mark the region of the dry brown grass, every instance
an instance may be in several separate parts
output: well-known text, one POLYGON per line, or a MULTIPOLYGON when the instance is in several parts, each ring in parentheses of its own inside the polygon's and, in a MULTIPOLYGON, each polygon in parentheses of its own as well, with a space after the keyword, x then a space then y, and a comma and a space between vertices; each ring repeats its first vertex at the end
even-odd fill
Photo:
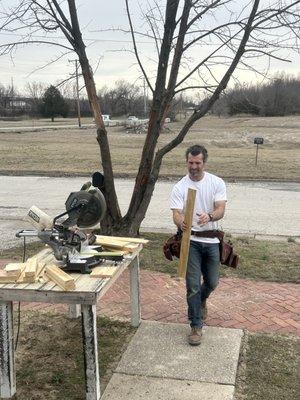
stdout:
MULTIPOLYGON (((161 175, 168 177, 176 177, 185 174, 184 150, 190 145, 196 143, 204 144, 208 149, 209 153, 208 170, 226 178, 296 180, 300 180, 300 117, 277 117, 271 118, 245 117, 220 118, 209 116, 204 118, 193 126, 183 143, 166 156, 162 164, 161 175), (259 148, 258 166, 255 166, 255 157, 256 147, 252 141, 257 135, 265 138, 265 144, 259 148)), ((18 174, 27 173, 36 173, 50 175, 89 175, 93 171, 101 169, 100 155, 94 128, 80 129, 76 128, 34 131, 40 122, 25 121, 23 126, 32 126, 32 131, 26 132, 18 132, 0 133, 0 173, 18 174)), ((135 176, 145 136, 131 133, 129 135, 123 127, 109 127, 108 131, 114 168, 115 176, 135 176)), ((178 131, 184 121, 168 124, 159 141, 159 147, 168 142, 178 131)), ((8 123, 1 121, 0 128, 4 126, 14 126, 12 122, 8 123)), ((42 120, 43 125, 52 125, 49 121, 42 120)), ((55 124, 60 125, 64 121, 58 120, 55 124)), ((68 123, 76 123, 76 120, 69 120, 68 123)), ((91 119, 84 122, 90 123, 91 119)))

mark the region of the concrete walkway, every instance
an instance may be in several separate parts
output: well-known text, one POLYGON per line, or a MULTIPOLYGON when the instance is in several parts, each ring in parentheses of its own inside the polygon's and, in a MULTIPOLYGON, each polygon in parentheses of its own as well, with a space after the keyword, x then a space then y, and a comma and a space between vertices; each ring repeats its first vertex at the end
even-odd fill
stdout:
POLYGON ((150 322, 143 322, 136 333, 123 356, 102 397, 103 400, 137 400, 143 398, 149 400, 191 400, 195 399, 216 400, 233 400, 234 388, 239 354, 243 332, 239 330, 207 327, 203 329, 203 339, 201 345, 196 347, 189 346, 186 341, 186 336, 189 330, 187 326, 180 324, 169 324, 150 322))

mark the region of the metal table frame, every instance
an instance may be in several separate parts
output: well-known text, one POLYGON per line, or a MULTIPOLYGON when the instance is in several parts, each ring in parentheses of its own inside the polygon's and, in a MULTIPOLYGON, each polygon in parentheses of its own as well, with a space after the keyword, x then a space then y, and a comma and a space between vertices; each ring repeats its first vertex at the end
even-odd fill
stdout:
POLYGON ((0 398, 10 398, 16 393, 16 380, 13 325, 13 301, 20 301, 54 303, 62 303, 69 304, 71 310, 76 315, 80 306, 82 319, 83 344, 85 363, 86 395, 86 400, 100 400, 100 383, 98 357, 98 353, 96 307, 97 302, 127 267, 130 271, 131 320, 132 326, 138 327, 141 319, 140 302, 139 275, 139 256, 140 249, 121 262, 116 273, 113 277, 102 279, 91 278, 85 275, 73 274, 76 281, 76 287, 75 291, 64 291, 57 286, 50 282, 42 284, 38 283, 32 284, 0 284, 0 398))

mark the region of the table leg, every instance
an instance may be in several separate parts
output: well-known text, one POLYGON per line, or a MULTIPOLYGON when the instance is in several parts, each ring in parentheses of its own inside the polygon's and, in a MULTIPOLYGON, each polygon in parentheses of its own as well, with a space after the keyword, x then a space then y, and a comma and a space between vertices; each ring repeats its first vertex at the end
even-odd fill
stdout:
POLYGON ((70 319, 75 319, 80 317, 81 315, 81 305, 79 304, 70 304, 69 307, 69 311, 68 315, 70 319))
POLYGON ((0 398, 10 398, 15 394, 16 390, 15 362, 14 361, 14 346, 13 323, 13 303, 0 301, 0 398))
POLYGON ((86 400, 100 400, 100 380, 99 373, 98 356, 97 333, 96 305, 81 305, 82 315, 82 326, 83 338, 84 356, 85 368, 86 390, 86 400))
POLYGON ((141 320, 140 297, 140 292, 139 269, 139 257, 137 256, 133 261, 130 267, 129 266, 130 272, 130 284, 131 306, 131 325, 135 327, 139 327, 141 320))

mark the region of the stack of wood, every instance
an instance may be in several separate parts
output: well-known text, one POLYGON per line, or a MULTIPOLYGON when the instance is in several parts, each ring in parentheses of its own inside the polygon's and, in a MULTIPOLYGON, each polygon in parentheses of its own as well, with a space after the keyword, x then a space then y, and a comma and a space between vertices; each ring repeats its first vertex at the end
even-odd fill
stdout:
POLYGON ((0 283, 35 283, 37 282, 44 283, 50 280, 57 284, 60 287, 65 290, 75 290, 75 283, 73 278, 62 270, 57 265, 57 261, 51 248, 46 248, 30 258, 24 263, 13 263, 7 264, 0 274, 0 283))
MULTIPOLYGON (((67 291, 71 290, 75 290, 75 282, 73 277, 65 272, 60 268, 51 248, 47 247, 23 263, 11 263, 6 265, 4 270, 0 270, 0 284, 7 283, 37 283, 35 282, 45 283, 51 280, 61 288, 67 291)), ((98 255, 102 258, 113 256, 122 256, 137 251, 141 245, 148 243, 148 240, 135 238, 96 235, 95 245, 101 245, 103 251, 95 253, 91 253, 91 255, 98 255)), ((114 275, 118 268, 114 265, 95 267, 90 275, 93 278, 106 278, 114 275)))
POLYGON ((143 244, 147 244, 149 241, 145 239, 138 238, 124 237, 108 236, 100 235, 96 235, 96 239, 95 244, 102 245, 103 249, 112 253, 117 252, 124 254, 131 253, 138 250, 139 246, 143 244))
MULTIPOLYGON (((100 235, 96 235, 96 239, 95 244, 101 245, 104 251, 98 254, 121 255, 125 255, 133 252, 137 250, 140 246, 149 242, 148 240, 139 238, 123 237, 108 236, 100 235)), ((113 276, 119 267, 111 265, 112 266, 100 266, 94 268, 90 275, 91 278, 105 278, 113 276)))

